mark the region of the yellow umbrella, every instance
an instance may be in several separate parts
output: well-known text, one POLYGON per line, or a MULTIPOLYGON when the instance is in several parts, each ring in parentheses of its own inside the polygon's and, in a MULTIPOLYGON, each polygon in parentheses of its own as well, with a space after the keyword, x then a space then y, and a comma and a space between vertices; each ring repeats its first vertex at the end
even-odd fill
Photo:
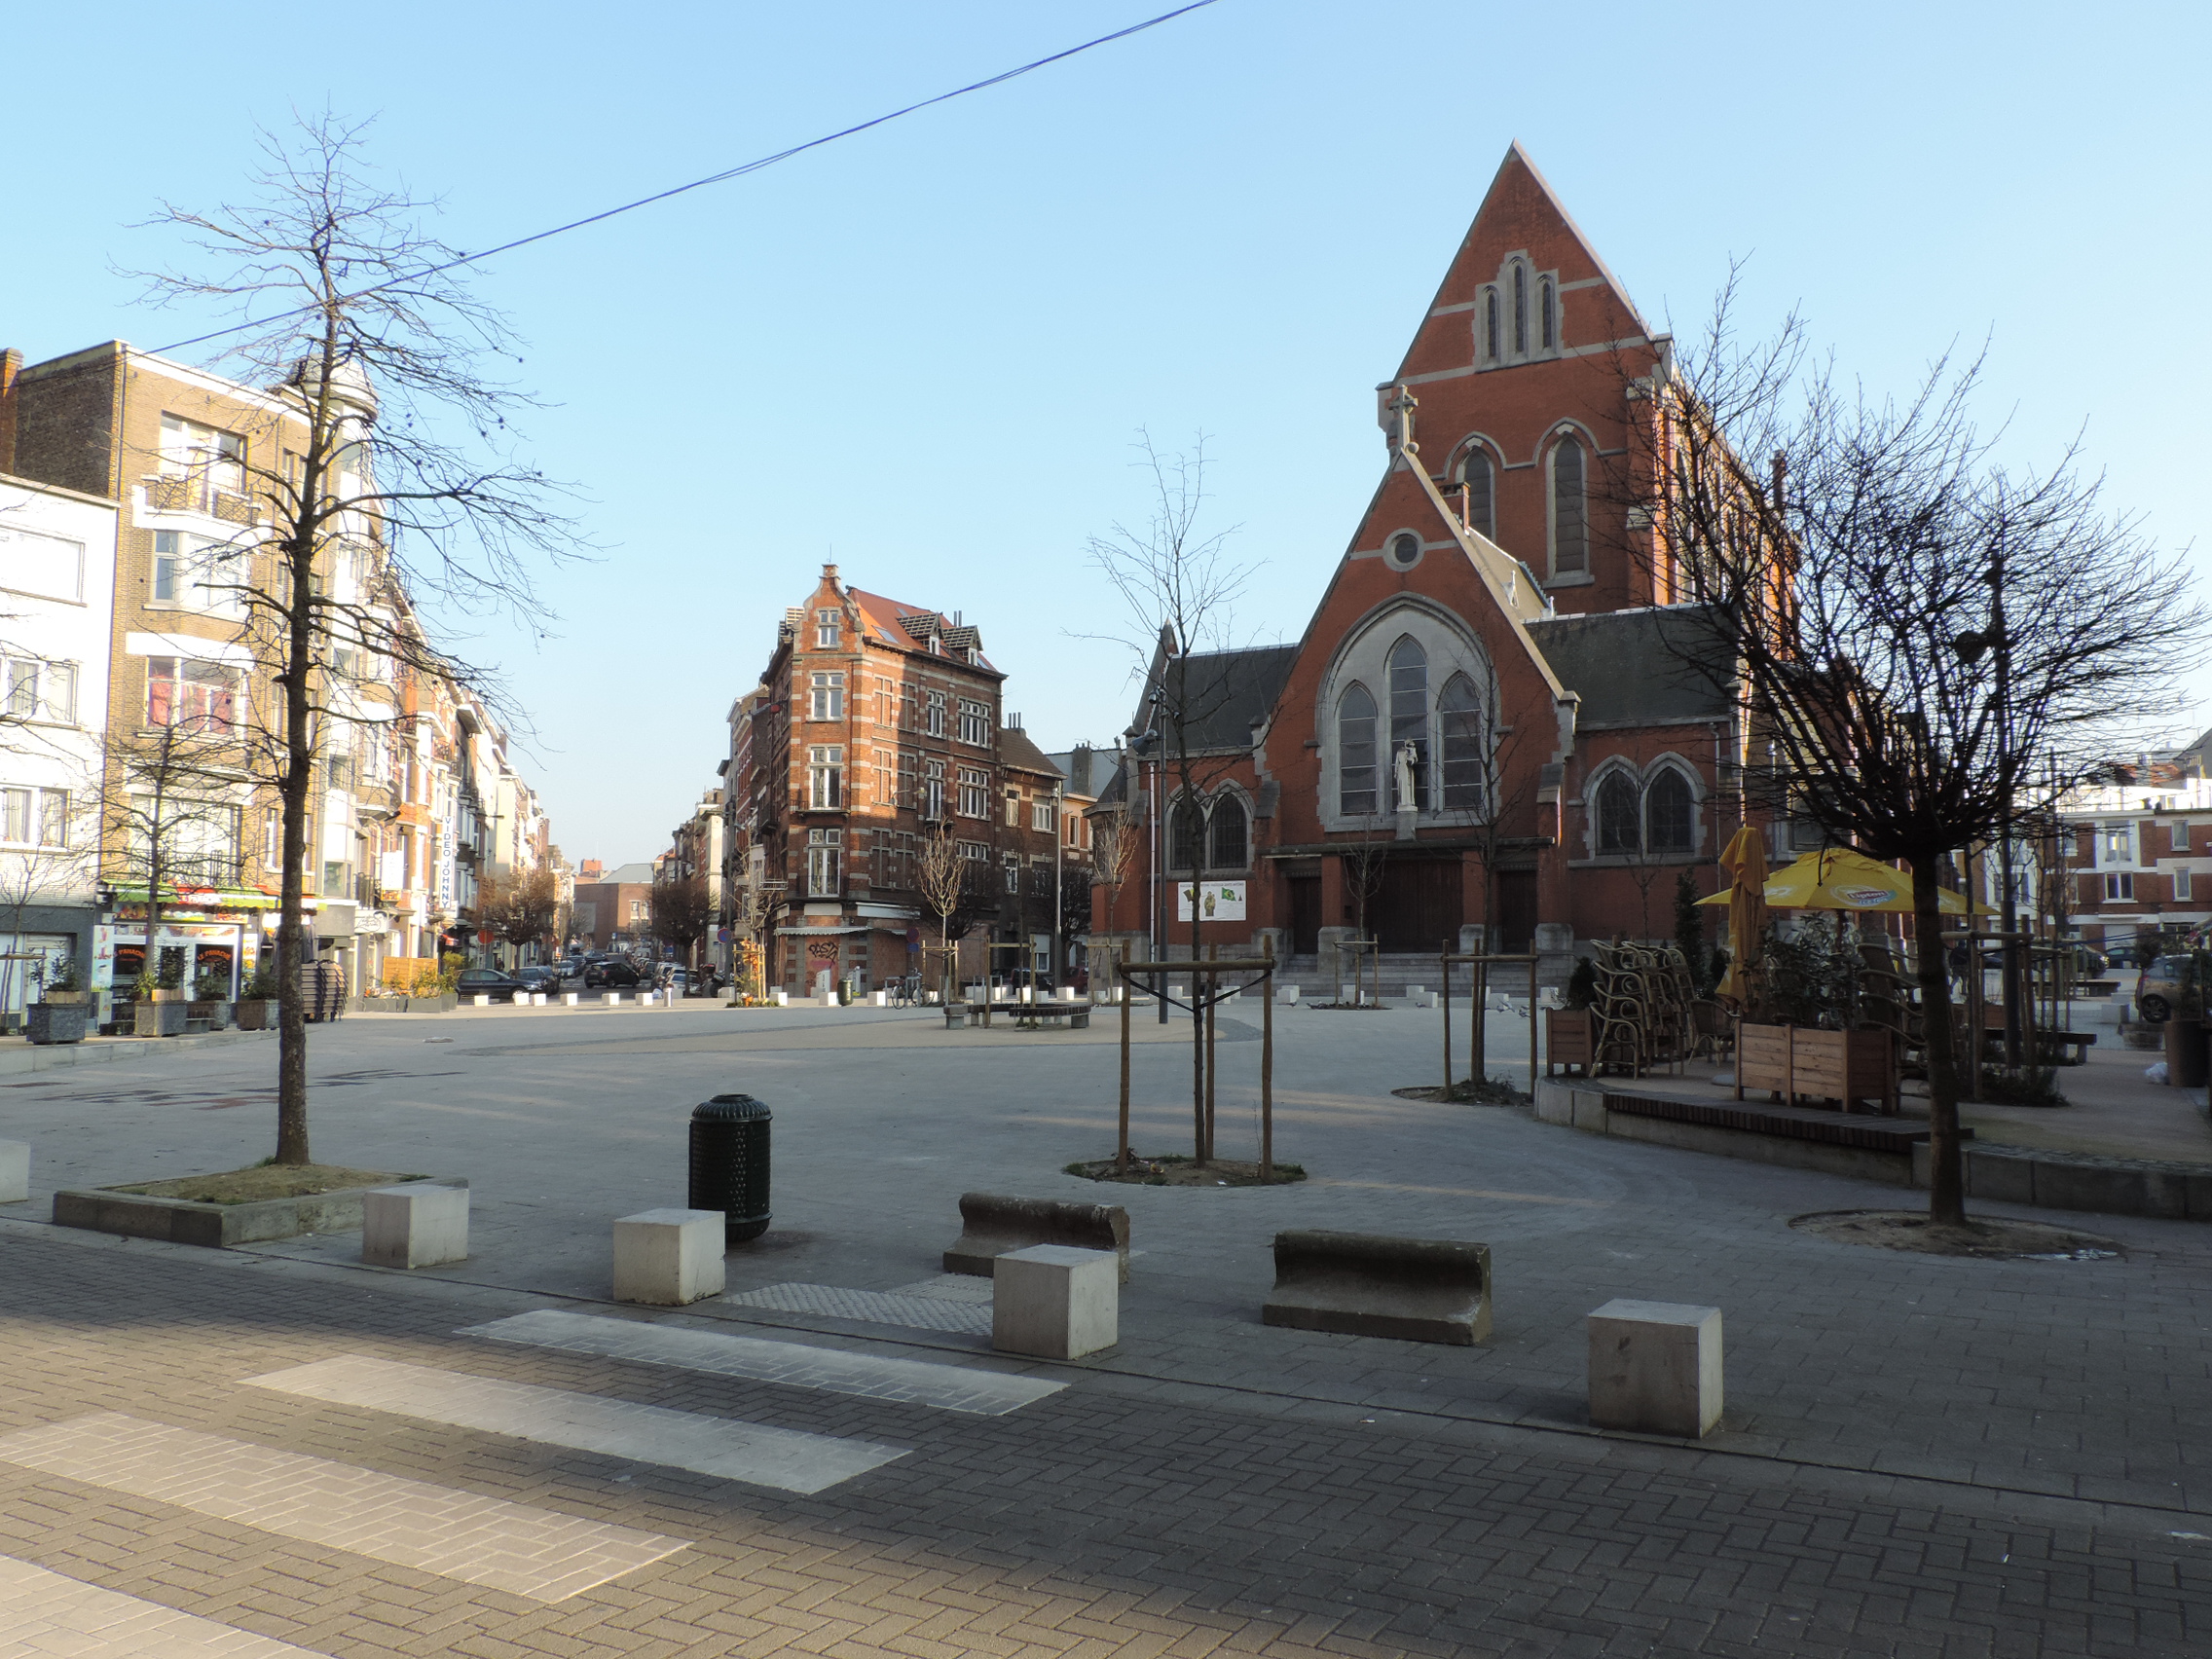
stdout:
MULTIPOLYGON (((1913 908, 1911 875, 1850 849, 1833 848, 1804 855, 1764 881, 1762 895, 1765 905, 1778 908, 1909 913, 1913 908)), ((1968 898, 1944 888, 1938 894, 1939 910, 1945 914, 1968 914, 1968 898)), ((1709 906, 1732 903, 1732 888, 1698 903, 1709 906)), ((1975 914, 1995 914, 1989 905, 1977 903, 1972 907, 1975 914)), ((1725 853, 1721 863, 1730 865, 1725 853)))
POLYGON ((1715 992, 1748 1007, 1763 954, 1761 942, 1765 924, 1766 859, 1763 834, 1748 825, 1741 828, 1721 855, 1720 863, 1736 878, 1733 888, 1701 903, 1726 903, 1730 906, 1729 931, 1730 963, 1715 992))

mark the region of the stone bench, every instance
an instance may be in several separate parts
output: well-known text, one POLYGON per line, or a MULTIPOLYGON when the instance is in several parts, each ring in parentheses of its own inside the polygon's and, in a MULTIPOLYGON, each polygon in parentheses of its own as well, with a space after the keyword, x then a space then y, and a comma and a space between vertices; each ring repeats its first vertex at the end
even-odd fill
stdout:
POLYGON ((725 1215, 719 1210, 662 1208, 621 1218, 613 1224, 613 1299, 656 1306, 681 1306, 721 1293, 725 1283, 725 1215))
POLYGON ((1593 1426, 1693 1439, 1703 1437, 1718 1424, 1722 1414, 1722 1316, 1718 1309, 1621 1299, 1610 1302, 1587 1316, 1589 1419, 1593 1426))
POLYGON ((32 1150, 27 1142, 0 1141, 0 1203, 23 1201, 29 1198, 29 1174, 32 1150))
POLYGON ((401 1270, 434 1266, 464 1260, 468 1254, 469 1188, 438 1185, 427 1181, 366 1191, 362 1197, 362 1262, 401 1270))
POLYGON ((1263 1309, 1263 1323, 1291 1328, 1464 1346, 1484 1340, 1491 1334, 1491 1252, 1486 1244, 1322 1231, 1285 1231, 1274 1238, 1276 1283, 1263 1309))
POLYGON ((973 1193, 959 1198, 963 1233, 941 1258, 944 1272, 993 1276, 995 1262, 1011 1252, 1045 1243, 1111 1253, 1119 1259, 1119 1282, 1128 1282, 1128 1214, 1123 1207, 973 1193))
POLYGON ((1123 1270, 1115 1252, 1042 1243, 999 1255, 993 1261, 993 1348, 999 1351, 1054 1359, 1074 1359, 1113 1346, 1118 1340, 1118 1298, 1123 1270))
POLYGON ((950 1029, 959 1026, 976 1024, 979 1020, 980 1011, 977 1006, 964 1001, 953 1001, 945 1004, 943 1008, 946 1028, 950 1029))

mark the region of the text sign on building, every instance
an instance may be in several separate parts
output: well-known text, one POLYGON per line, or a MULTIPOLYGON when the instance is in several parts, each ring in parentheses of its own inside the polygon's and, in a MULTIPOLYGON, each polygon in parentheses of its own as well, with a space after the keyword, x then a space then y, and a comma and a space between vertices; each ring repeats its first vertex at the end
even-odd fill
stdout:
POLYGON ((1196 904, 1200 921, 1242 921, 1246 919, 1246 881, 1238 880, 1226 882, 1185 883, 1178 885, 1177 920, 1191 921, 1196 904))

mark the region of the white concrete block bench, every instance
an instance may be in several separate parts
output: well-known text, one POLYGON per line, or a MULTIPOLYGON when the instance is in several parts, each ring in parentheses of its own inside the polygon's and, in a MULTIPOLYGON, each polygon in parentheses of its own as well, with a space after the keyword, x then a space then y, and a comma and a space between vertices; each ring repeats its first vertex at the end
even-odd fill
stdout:
POLYGON ((412 1269, 461 1261, 468 1256, 469 1189, 424 1181, 365 1192, 362 1200, 362 1262, 385 1267, 412 1269))
POLYGON ((681 1306, 721 1293, 725 1284, 725 1215, 719 1210, 661 1208, 619 1219, 613 1224, 613 1297, 619 1301, 660 1306, 681 1306))
POLYGON ((1685 1438, 1702 1438, 1719 1423, 1723 1408, 1722 1316, 1719 1309, 1622 1299, 1610 1302, 1588 1315, 1590 1421, 1595 1426, 1685 1438))
POLYGON ((0 1203, 21 1201, 28 1198, 31 1149, 28 1143, 13 1141, 0 1141, 0 1203))
POLYGON ((997 1256, 993 1264, 993 1347, 999 1351, 1057 1359, 1074 1359, 1113 1346, 1118 1340, 1118 1301, 1122 1266, 1115 1252, 1043 1243, 997 1256))

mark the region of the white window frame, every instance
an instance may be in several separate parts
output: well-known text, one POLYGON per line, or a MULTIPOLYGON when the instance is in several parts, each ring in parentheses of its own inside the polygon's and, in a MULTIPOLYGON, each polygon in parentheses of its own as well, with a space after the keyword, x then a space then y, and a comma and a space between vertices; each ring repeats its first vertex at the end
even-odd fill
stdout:
POLYGON ((1048 833, 1055 833, 1057 829, 1054 798, 1051 796, 1038 796, 1032 803, 1031 828, 1035 830, 1048 833))
POLYGON ((927 735, 941 737, 945 735, 946 719, 946 696, 944 692, 934 690, 926 693, 925 718, 925 730, 927 735))
POLYGON ((810 675, 809 719, 816 721, 835 721, 843 719, 845 677, 842 672, 821 672, 810 675))
POLYGON ((31 786, 0 786, 0 844, 28 850, 62 851, 69 847, 69 792, 31 786))
POLYGON ((2194 903, 2193 892, 2193 870, 2186 866, 2172 870, 2172 899, 2177 903, 2194 903))
POLYGON ((922 818, 931 821, 942 821, 946 816, 946 801, 944 761, 933 757, 926 761, 923 784, 922 818))
POLYGON ((958 705, 959 741, 974 747, 988 748, 991 742, 991 712, 988 704, 961 698, 958 705))
POLYGON ((2104 899, 2106 903, 2134 903, 2133 872, 2112 872, 2104 875, 2104 899))
POLYGON ((844 804, 843 749, 840 745, 810 746, 808 754, 808 810, 817 811, 840 810, 844 804))
POLYGON ((962 817, 987 821, 989 816, 989 778, 986 772, 974 768, 962 767, 957 769, 957 813, 962 817))
POLYGON ((180 719, 197 720, 198 735, 236 736, 244 719, 247 691, 243 670, 213 659, 149 656, 146 661, 147 686, 144 707, 144 723, 150 726, 177 723, 180 719), (209 687, 226 682, 232 698, 232 715, 227 724, 215 724, 209 709, 209 687), (172 687, 169 720, 160 722, 153 718, 155 686, 165 682, 172 687), (166 675, 159 671, 159 665, 168 665, 166 675), (188 695, 191 686, 199 689, 188 695))
POLYGON ((840 649, 842 613, 835 608, 822 608, 815 611, 816 629, 816 646, 820 649, 840 649))
POLYGON ((79 667, 75 662, 50 661, 24 656, 0 657, 0 707, 8 718, 28 723, 76 724, 79 667))
POLYGON ((2100 866, 2131 866, 2135 864, 2133 825, 2100 827, 2098 845, 2100 866))
POLYGON ((809 898, 834 898, 842 896, 842 834, 841 830, 817 829, 810 831, 807 852, 807 885, 809 898))

